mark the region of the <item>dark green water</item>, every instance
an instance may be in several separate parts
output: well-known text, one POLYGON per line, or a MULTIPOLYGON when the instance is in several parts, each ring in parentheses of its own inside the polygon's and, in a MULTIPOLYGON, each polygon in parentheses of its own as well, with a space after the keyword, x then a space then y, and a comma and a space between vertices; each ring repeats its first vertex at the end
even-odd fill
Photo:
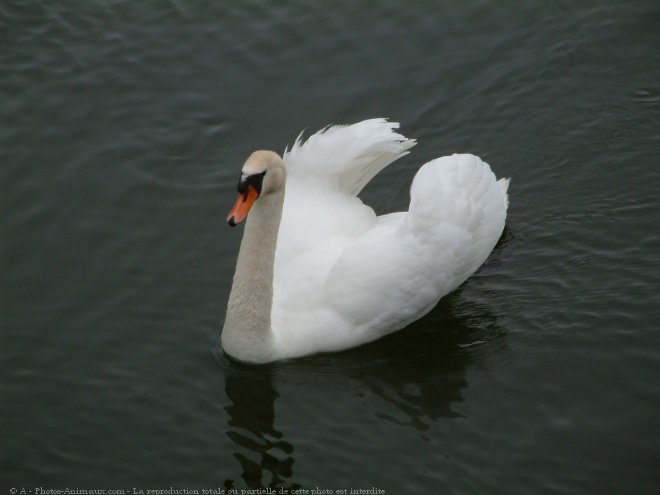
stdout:
POLYGON ((378 487, 390 494, 648 494, 660 492, 660 4, 656 1, 602 2, 324 2, 44 1, 3 1, 0 5, 1 340, 0 345, 0 495, 12 487, 111 490, 277 486, 332 489, 378 487), (238 365, 211 352, 221 327, 241 232, 227 227, 223 218, 234 200, 236 175, 247 154, 255 148, 283 149, 301 130, 383 116, 401 122, 403 133, 420 141, 414 152, 380 174, 361 196, 380 213, 407 208, 409 184, 418 166, 437 155, 471 151, 488 161, 499 175, 512 177, 509 217, 503 238, 484 268, 422 320, 387 339, 347 352, 256 368, 238 365))

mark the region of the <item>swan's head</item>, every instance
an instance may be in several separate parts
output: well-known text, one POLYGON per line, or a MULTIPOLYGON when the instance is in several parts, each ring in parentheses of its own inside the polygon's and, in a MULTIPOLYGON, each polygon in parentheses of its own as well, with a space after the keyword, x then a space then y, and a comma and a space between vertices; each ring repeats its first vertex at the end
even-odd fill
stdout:
POLYGON ((236 202, 227 217, 228 224, 232 227, 244 221, 255 202, 258 198, 282 189, 286 178, 286 170, 282 159, 276 152, 260 150, 252 153, 248 158, 242 168, 237 190, 239 194, 236 202))

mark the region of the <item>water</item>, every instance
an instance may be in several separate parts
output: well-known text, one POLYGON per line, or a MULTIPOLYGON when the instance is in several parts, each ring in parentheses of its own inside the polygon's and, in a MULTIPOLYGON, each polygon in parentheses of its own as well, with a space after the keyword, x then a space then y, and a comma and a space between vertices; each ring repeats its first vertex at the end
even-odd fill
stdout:
POLYGON ((381 488, 388 493, 509 494, 657 493, 659 489, 660 323, 659 285, 660 5, 654 1, 610 2, 363 2, 94 2, 3 2, 0 8, 0 159, 2 175, 1 428, 0 487, 119 490, 174 488, 381 488), (436 156, 461 151, 481 155, 499 175, 513 177, 507 230, 486 266, 426 317, 397 334, 355 350, 255 368, 240 365, 210 352, 219 334, 241 234, 223 221, 234 199, 236 174, 246 155, 255 148, 283 149, 302 130, 382 116, 401 122, 403 133, 420 141, 414 152, 376 177, 361 196, 380 213, 405 209, 410 181, 419 164, 436 156))

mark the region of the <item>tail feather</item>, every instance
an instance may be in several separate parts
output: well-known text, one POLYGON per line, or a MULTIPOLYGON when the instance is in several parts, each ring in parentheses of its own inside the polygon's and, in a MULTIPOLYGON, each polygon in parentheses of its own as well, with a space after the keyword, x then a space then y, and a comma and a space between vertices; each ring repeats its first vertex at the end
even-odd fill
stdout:
POLYGON ((497 181, 501 188, 504 195, 504 201, 505 209, 508 209, 509 204, 508 193, 508 189, 510 182, 511 178, 502 178, 497 181))

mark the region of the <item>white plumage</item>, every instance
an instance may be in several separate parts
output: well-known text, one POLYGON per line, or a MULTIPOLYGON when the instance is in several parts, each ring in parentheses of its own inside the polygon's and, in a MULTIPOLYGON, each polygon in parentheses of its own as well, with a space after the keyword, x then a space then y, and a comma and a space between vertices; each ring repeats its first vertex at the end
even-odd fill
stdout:
POLYGON ((259 358, 240 350, 251 342, 233 345, 226 324, 223 346, 238 359, 259 362, 345 349, 363 344, 402 328, 431 310, 441 298, 464 282, 486 259, 502 233, 506 217, 508 180, 497 181, 489 166, 476 156, 465 154, 439 158, 425 164, 413 179, 409 211, 379 216, 355 196, 379 171, 408 152, 415 142, 394 131, 399 125, 382 119, 372 119, 349 126, 330 127, 313 135, 304 144, 300 137, 282 157, 287 170, 281 220, 278 231, 273 264, 271 317, 266 356, 259 358))

